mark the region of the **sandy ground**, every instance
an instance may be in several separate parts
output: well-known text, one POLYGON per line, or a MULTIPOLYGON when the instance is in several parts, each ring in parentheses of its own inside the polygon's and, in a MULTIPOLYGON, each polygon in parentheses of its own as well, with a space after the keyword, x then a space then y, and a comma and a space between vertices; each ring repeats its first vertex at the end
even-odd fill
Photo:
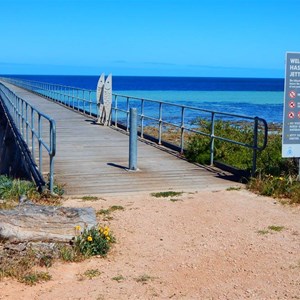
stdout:
POLYGON ((0 283, 0 299, 169 299, 300 299, 300 208, 284 206, 273 199, 259 196, 242 189, 230 191, 225 190, 185 193, 174 202, 164 198, 155 198, 148 194, 131 194, 115 196, 102 196, 102 200, 92 201, 83 201, 79 199, 66 199, 64 206, 92 206, 97 210, 119 204, 125 208, 112 213, 113 219, 99 223, 109 225, 118 240, 106 258, 93 258, 80 263, 56 263, 48 270, 52 277, 51 281, 39 284, 32 287, 7 279, 0 283), (101 272, 99 276, 89 279, 82 274, 90 269, 97 269, 101 272), (269 226, 284 226, 283 230, 279 232, 268 229, 269 226))

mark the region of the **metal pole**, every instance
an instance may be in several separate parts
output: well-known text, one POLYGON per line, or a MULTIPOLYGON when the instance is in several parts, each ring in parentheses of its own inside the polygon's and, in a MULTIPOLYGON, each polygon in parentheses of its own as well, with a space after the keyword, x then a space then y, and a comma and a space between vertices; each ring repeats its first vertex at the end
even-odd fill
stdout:
POLYGON ((210 165, 213 166, 214 162, 214 144, 215 128, 215 114, 216 113, 212 112, 211 119, 211 127, 210 144, 210 165))
POLYGON ((130 108, 130 127, 129 146, 129 170, 132 170, 136 171, 137 169, 137 109, 135 108, 130 108))
POLYGON ((297 180, 300 181, 300 158, 298 158, 298 175, 297 180))
POLYGON ((258 119, 256 116, 254 119, 254 133, 253 131, 254 136, 253 155, 253 159, 252 165, 251 176, 254 177, 256 172, 256 166, 257 156, 258 138, 258 119))
POLYGON ((159 106, 159 133, 158 140, 158 144, 161 145, 162 135, 162 104, 160 101, 159 106))
POLYGON ((130 119, 129 121, 130 117, 129 104, 129 97, 127 97, 127 109, 126 113, 127 115, 126 130, 128 133, 129 127, 130 119))
POLYGON ((182 107, 181 112, 181 129, 180 127, 181 131, 180 129, 181 133, 181 140, 180 144, 181 154, 183 154, 184 150, 184 129, 185 129, 184 125, 185 127, 184 122, 184 115, 185 109, 186 108, 182 107))

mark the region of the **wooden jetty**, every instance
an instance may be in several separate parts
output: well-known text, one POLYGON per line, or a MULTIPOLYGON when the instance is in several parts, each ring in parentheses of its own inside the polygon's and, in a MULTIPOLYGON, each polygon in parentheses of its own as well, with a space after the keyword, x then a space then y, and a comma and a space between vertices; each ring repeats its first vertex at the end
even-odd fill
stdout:
POLYGON ((55 159, 55 178, 58 183, 65 184, 65 194, 70 195, 99 195, 108 193, 149 192, 173 190, 180 191, 194 191, 206 189, 213 190, 222 189, 234 185, 223 172, 214 168, 201 167, 186 161, 170 151, 143 140, 138 141, 138 166, 139 170, 135 172, 127 170, 129 153, 129 138, 127 134, 111 127, 96 125, 90 118, 44 98, 15 86, 5 83, 18 96, 24 99, 44 113, 50 116, 56 121, 57 139, 57 149, 55 159))

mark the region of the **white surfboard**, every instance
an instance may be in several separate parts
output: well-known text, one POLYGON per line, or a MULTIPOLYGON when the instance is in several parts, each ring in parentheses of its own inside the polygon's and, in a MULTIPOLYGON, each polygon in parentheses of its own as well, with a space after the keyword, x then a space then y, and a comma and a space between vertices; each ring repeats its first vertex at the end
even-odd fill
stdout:
POLYGON ((112 74, 109 74, 106 80, 105 81, 103 91, 103 105, 104 107, 102 113, 101 122, 105 125, 109 125, 109 123, 111 115, 112 97, 112 74))
POLYGON ((97 103, 100 103, 100 100, 102 96, 103 92, 103 88, 105 81, 105 76, 103 72, 99 78, 97 85, 96 93, 97 99, 97 103))
POLYGON ((103 109, 103 91, 105 80, 105 76, 103 72, 99 78, 97 85, 96 92, 96 98, 97 104, 98 116, 97 123, 100 123, 101 121, 101 116, 103 109))

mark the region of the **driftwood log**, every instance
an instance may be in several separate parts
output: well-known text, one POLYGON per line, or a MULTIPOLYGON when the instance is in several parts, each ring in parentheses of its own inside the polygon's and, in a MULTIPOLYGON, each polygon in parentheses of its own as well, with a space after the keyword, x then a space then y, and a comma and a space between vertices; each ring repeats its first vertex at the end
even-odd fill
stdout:
POLYGON ((11 210, 0 210, 0 240, 7 241, 14 243, 29 242, 69 242, 75 235, 75 226, 79 226, 82 228, 90 228, 97 224, 95 210, 92 208, 79 208, 57 207, 36 205, 31 203, 24 203, 11 210))

